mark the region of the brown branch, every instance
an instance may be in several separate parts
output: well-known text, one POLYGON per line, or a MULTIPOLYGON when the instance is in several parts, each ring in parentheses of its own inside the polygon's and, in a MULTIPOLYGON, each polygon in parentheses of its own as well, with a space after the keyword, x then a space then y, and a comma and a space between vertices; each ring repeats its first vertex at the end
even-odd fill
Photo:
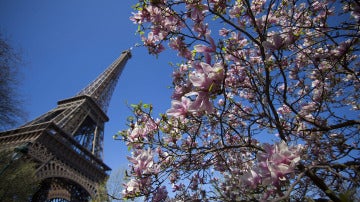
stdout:
POLYGON ((305 172, 305 175, 311 179, 315 185, 323 191, 332 201, 337 202, 341 202, 340 198, 338 198, 334 192, 325 184, 323 180, 318 177, 314 172, 307 168, 302 164, 299 164, 298 167, 301 170, 299 171, 305 172))

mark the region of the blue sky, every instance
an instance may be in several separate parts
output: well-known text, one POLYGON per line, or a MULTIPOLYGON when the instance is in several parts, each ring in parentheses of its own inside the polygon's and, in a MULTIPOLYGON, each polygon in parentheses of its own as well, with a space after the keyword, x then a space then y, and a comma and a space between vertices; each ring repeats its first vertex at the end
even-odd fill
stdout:
MULTIPOLYGON (((57 101, 72 97, 93 80, 125 50, 140 42, 139 36, 134 34, 137 27, 129 20, 132 10, 131 6, 137 1, 108 0, 104 1, 86 0, 68 0, 58 1, 36 0, 31 1, 25 0, 0 0, 0 31, 13 47, 20 51, 24 64, 20 67, 21 77, 20 95, 23 97, 25 110, 28 114, 28 120, 32 120, 56 106, 57 101)), ((104 162, 115 171, 128 165, 126 157, 129 154, 125 145, 121 142, 112 140, 112 136, 118 131, 126 128, 126 119, 131 113, 126 103, 130 104, 139 102, 152 103, 155 109, 155 114, 166 111, 170 106, 171 89, 170 89, 172 68, 167 64, 171 61, 176 63, 176 58, 169 54, 161 55, 157 59, 153 56, 149 56, 145 48, 141 47, 132 49, 132 57, 128 62, 119 80, 108 109, 109 122, 105 125, 104 162)))

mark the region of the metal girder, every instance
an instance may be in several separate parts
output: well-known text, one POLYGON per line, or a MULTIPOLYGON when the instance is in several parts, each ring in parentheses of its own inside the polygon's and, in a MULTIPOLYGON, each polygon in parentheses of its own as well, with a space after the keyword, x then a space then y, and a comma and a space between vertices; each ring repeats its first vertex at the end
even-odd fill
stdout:
POLYGON ((107 108, 118 79, 127 61, 131 56, 130 51, 124 51, 109 67, 92 82, 74 97, 59 101, 57 107, 49 111, 41 116, 18 128, 10 131, 0 132, 0 148, 12 148, 28 142, 29 151, 27 157, 37 163, 37 176, 41 182, 41 189, 33 196, 33 201, 86 201, 96 196, 98 191, 98 185, 106 179, 110 168, 102 162, 103 154, 104 124, 109 120, 106 114, 107 108))

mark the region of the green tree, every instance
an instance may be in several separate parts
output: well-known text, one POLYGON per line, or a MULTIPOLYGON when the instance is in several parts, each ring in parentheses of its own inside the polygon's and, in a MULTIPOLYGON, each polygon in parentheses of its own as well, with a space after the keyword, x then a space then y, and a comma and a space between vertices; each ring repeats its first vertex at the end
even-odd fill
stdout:
POLYGON ((106 180, 98 185, 98 195, 90 201, 93 202, 109 202, 109 199, 106 187, 107 178, 106 180))
POLYGON ((22 108, 21 103, 22 103, 21 98, 17 93, 16 89, 17 89, 19 83, 18 74, 18 66, 21 62, 21 59, 18 53, 9 45, 8 41, 4 39, 2 35, 0 34, 0 89, 0 131, 8 129, 17 125, 17 124, 25 119, 25 114, 22 108))
POLYGON ((16 159, 13 151, 5 150, 1 151, 0 152, 0 202, 24 201, 28 201, 38 188, 39 183, 35 175, 36 171, 35 163, 30 161, 26 159, 16 159))

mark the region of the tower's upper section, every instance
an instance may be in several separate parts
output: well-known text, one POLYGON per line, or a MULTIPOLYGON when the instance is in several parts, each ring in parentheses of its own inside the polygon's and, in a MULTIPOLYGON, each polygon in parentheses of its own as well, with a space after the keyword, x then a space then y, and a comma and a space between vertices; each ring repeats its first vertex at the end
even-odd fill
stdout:
POLYGON ((77 96, 86 95, 92 98, 99 106, 102 110, 106 113, 112 94, 117 83, 119 77, 128 59, 131 58, 131 54, 129 50, 122 52, 122 53, 109 67, 92 82, 78 93, 77 96))
POLYGON ((80 145, 74 147, 77 152, 81 145, 81 150, 87 150, 93 154, 97 158, 102 159, 104 134, 104 123, 109 120, 106 114, 107 108, 118 79, 127 61, 131 56, 130 51, 124 51, 111 65, 92 82, 75 96, 68 99, 58 101, 58 106, 30 122, 22 126, 23 128, 27 127, 36 126, 47 123, 55 124, 62 132, 75 140, 80 145))

